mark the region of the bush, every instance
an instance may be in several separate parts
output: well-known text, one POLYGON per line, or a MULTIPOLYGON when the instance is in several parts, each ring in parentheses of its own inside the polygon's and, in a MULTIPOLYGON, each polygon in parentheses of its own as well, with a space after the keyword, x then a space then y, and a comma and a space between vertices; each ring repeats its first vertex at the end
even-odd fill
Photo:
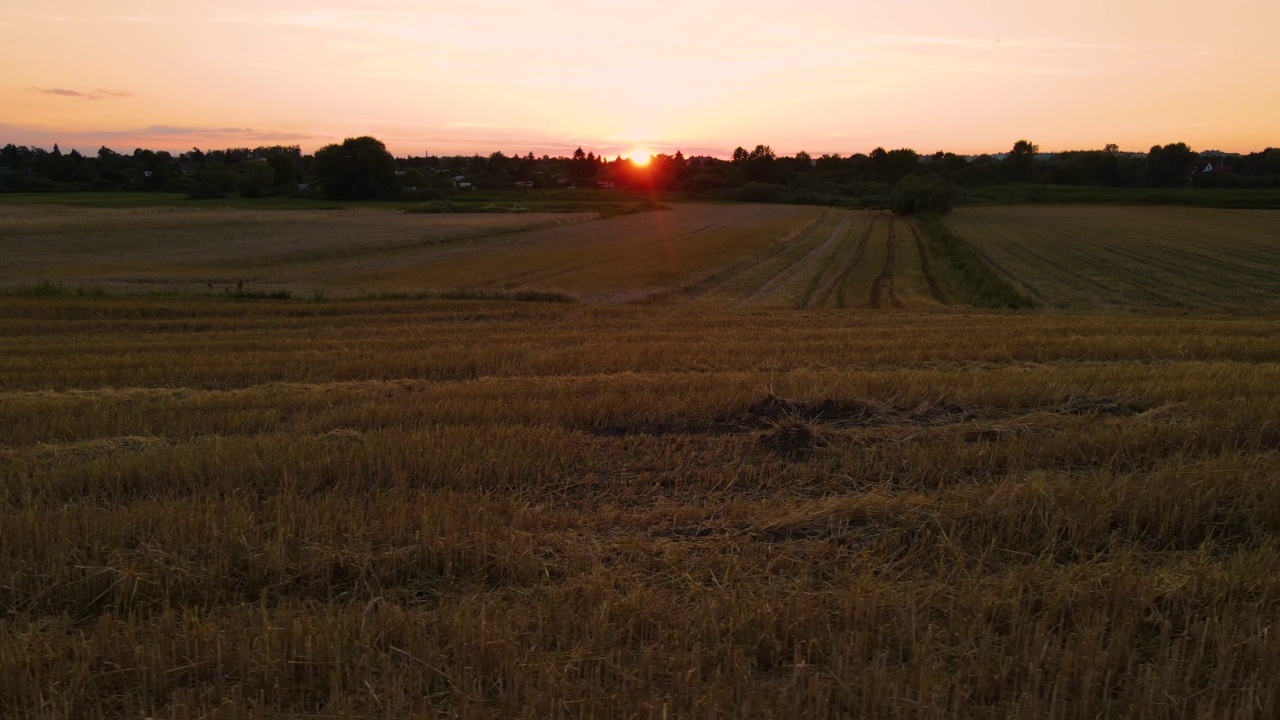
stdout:
POLYGON ((191 178, 184 176, 179 176, 166 181, 162 187, 162 191, 168 193, 189 193, 195 182, 191 178))
POLYGON ((725 179, 719 176, 708 173, 699 173, 690 176, 681 181, 678 185, 678 189, 682 191, 694 193, 703 193, 721 189, 725 187, 727 183, 725 179))
POLYGON ((868 196, 887 197, 894 187, 888 183, 876 181, 865 181, 838 185, 838 190, 843 196, 859 198, 868 196))
POLYGON ((414 191, 402 191, 401 198, 423 201, 435 201, 444 199, 444 193, 439 190, 427 187, 420 187, 414 191))
POLYGON ((194 179, 196 185, 202 184, 206 184, 212 187, 221 194, 217 197, 221 197, 231 192, 235 189, 237 182, 237 177, 234 173, 224 170, 209 170, 198 173, 194 179))
POLYGON ((892 211, 900 215, 909 215, 926 212, 933 213, 944 213, 951 209, 954 199, 954 189, 944 180, 936 176, 921 177, 913 175, 907 175, 895 186, 889 196, 889 206, 892 211))
POLYGON ((267 162, 252 162, 244 173, 237 178, 236 187, 238 194, 245 198, 258 198, 268 196, 275 181, 275 172, 267 162))
POLYGON ((454 213, 465 212, 465 209, 447 200, 433 200, 414 207, 405 209, 403 212, 407 214, 425 214, 454 213))
POLYGON ((751 182, 736 190, 733 194, 733 199, 745 202, 776 202, 780 200, 786 191, 785 186, 771 183, 751 182))
POLYGON ((216 199, 225 197, 225 193, 211 184, 206 182, 196 182, 190 188, 188 192, 188 198, 195 200, 216 199))

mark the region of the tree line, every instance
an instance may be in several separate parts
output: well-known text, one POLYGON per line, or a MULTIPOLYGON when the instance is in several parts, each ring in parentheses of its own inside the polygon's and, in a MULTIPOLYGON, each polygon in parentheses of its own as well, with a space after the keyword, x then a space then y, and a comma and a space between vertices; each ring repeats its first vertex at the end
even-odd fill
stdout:
POLYGON ((7 144, 0 151, 0 192, 139 191, 184 193, 194 198, 320 195, 334 199, 433 198, 463 189, 568 188, 614 187, 681 192, 689 195, 748 201, 826 202, 853 198, 863 204, 888 206, 896 199, 929 204, 957 188, 1023 183, 1117 187, 1280 187, 1280 149, 1272 148, 1244 155, 1194 151, 1184 143, 1153 146, 1147 153, 1125 153, 1112 144, 1101 150, 1043 153, 1031 141, 1019 140, 1007 154, 967 156, 940 151, 930 155, 910 150, 877 148, 867 153, 779 156, 768 145, 736 149, 728 160, 661 153, 644 166, 618 156, 612 159, 579 149, 568 156, 493 153, 489 155, 393 157, 381 142, 370 136, 328 145, 308 156, 295 145, 172 153, 139 149, 128 155, 103 147, 94 155, 7 144))

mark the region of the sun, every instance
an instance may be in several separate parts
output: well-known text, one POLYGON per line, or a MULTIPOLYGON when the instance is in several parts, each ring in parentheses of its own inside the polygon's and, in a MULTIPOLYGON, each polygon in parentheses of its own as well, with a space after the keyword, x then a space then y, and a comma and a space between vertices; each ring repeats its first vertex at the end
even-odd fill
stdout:
POLYGON ((643 167, 649 165, 652 158, 652 154, 649 150, 642 148, 632 150, 629 154, 629 158, 634 165, 638 167, 643 167))

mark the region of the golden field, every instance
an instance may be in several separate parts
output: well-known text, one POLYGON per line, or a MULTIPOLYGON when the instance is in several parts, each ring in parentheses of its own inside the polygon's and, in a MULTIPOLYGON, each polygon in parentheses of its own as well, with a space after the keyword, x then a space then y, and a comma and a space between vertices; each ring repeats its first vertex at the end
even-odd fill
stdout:
MULTIPOLYGON (((599 303, 421 299, 265 300, 218 291, 139 296, 0 295, 0 717, 102 718, 457 717, 1130 717, 1267 718, 1280 713, 1280 452, 1280 327, 1261 279, 1224 304, 1200 304, 1188 293, 1173 313, 1117 262, 1089 271, 1117 289, 1106 306, 1142 312, 1068 311, 1071 265, 1014 265, 990 228, 1021 222, 1012 209, 965 209, 949 222, 1044 307, 1017 311, 967 308, 931 235, 901 217, 814 208, 677 206, 673 210, 555 225, 480 229, 467 218, 385 215, 383 249, 350 253, 335 235, 307 272, 291 261, 257 268, 264 286, 307 292, 549 291, 599 303), (429 225, 442 239, 427 246, 396 238, 429 225)), ((179 286, 205 271, 120 250, 93 266, 84 230, 48 231, 46 252, 87 258, 61 276, 3 265, 6 282, 111 283, 111 264, 179 286)), ((1220 268, 1267 267, 1278 246, 1212 225, 1220 268)), ((280 233, 323 230, 305 215, 244 219, 245 238, 282 223, 280 233)), ((110 217, 134 246, 178 236, 110 217)), ((1028 217, 1025 226, 1051 250, 1053 221, 1028 217)), ((231 225, 196 226, 204 242, 232 234, 231 225)), ((1082 208, 1079 224, 1123 222, 1082 208)))

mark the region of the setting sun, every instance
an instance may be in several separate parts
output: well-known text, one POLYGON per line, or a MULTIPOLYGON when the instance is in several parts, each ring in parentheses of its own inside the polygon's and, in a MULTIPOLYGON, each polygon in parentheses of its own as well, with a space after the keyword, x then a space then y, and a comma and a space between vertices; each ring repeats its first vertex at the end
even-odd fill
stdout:
POLYGON ((652 159, 652 154, 649 150, 643 149, 632 150, 628 157, 634 165, 638 167, 643 167, 649 165, 652 159))

